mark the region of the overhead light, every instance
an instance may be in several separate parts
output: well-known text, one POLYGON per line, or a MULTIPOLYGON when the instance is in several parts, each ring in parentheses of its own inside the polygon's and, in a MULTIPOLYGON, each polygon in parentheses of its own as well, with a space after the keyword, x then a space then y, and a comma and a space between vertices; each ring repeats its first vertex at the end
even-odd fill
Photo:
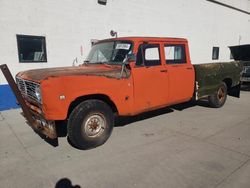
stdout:
POLYGON ((98 3, 102 5, 106 5, 107 4, 107 0, 98 0, 98 3))

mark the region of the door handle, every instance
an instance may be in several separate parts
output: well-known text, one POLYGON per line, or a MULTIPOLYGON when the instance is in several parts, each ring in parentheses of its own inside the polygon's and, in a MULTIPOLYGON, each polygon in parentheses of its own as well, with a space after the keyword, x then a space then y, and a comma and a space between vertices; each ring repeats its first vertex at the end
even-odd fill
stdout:
POLYGON ((167 72, 169 71, 165 69, 164 70, 160 70, 160 72, 168 73, 167 72))
POLYGON ((189 70, 193 70, 193 68, 191 67, 189 67, 185 69, 189 70))

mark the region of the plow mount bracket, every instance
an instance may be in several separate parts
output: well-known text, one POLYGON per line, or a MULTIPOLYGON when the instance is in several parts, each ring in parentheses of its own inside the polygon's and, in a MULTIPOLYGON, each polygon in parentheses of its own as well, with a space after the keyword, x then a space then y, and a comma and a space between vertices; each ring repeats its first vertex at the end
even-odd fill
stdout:
POLYGON ((51 139, 53 139, 57 138, 56 130, 55 129, 55 125, 53 125, 54 131, 52 131, 42 125, 42 123, 35 119, 34 118, 32 113, 26 103, 20 91, 19 90, 17 85, 13 77, 10 72, 8 67, 6 64, 2 64, 1 66, 0 64, 0 68, 7 81, 13 92, 18 102, 22 109, 22 115, 26 118, 27 122, 34 130, 43 134, 51 139))

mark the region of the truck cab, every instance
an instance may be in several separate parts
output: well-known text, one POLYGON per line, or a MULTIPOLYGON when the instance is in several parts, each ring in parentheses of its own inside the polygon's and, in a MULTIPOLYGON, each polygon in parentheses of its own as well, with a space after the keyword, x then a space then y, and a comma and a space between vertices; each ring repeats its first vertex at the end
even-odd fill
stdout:
POLYGON ((136 56, 136 61, 131 64, 131 70, 134 86, 134 108, 137 109, 136 113, 151 109, 182 102, 190 100, 192 98, 194 90, 195 78, 194 69, 190 62, 189 52, 187 40, 183 39, 157 38, 158 39, 147 38, 136 42, 137 46, 135 46, 134 53, 136 56))

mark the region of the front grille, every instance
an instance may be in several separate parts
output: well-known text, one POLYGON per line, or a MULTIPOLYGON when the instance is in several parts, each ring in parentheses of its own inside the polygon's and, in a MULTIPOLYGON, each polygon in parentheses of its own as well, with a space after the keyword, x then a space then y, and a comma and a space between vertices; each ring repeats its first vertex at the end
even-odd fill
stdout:
POLYGON ((22 94, 23 95, 24 95, 40 103, 39 99, 37 97, 36 92, 36 88, 39 88, 39 84, 35 83, 31 81, 25 80, 22 79, 17 77, 16 79, 17 85, 22 94))

